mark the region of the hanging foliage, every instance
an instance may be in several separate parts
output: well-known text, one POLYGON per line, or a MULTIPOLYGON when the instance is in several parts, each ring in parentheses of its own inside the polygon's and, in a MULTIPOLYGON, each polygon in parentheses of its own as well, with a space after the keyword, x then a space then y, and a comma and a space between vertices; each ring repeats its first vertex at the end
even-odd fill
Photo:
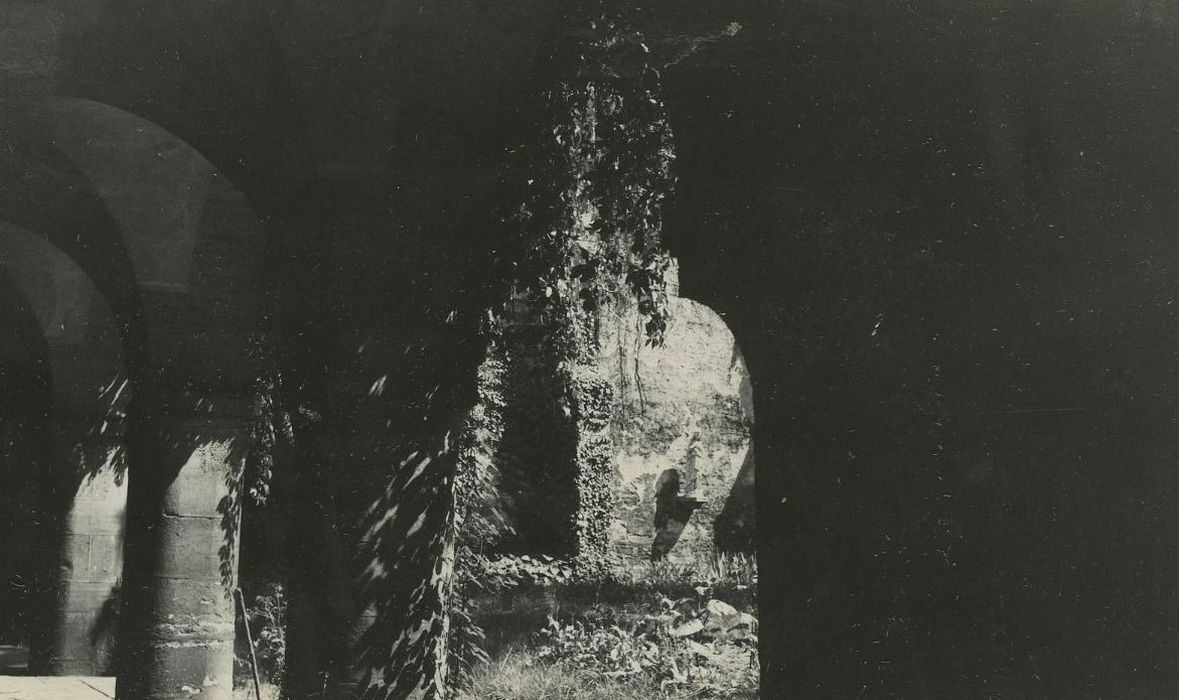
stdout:
POLYGON ((638 33, 622 30, 607 21, 593 24, 595 38, 587 43, 576 74, 551 91, 547 100, 553 123, 529 181, 529 201, 518 213, 525 240, 520 279, 532 302, 560 321, 559 348, 568 360, 583 356, 593 345, 592 312, 602 305, 632 294, 645 318, 648 343, 661 345, 667 325, 667 296, 664 281, 671 259, 661 245, 662 205, 674 185, 671 168, 674 157, 671 131, 662 101, 659 72, 644 59, 624 72, 614 67, 650 53, 638 33))
MULTIPOLYGON (((660 95, 660 73, 645 60, 649 53, 640 35, 607 22, 595 22, 574 72, 547 94, 548 121, 527 170, 525 201, 510 219, 518 234, 510 272, 518 286, 513 302, 523 302, 531 329, 542 328, 540 351, 545 357, 567 419, 577 425, 572 481, 578 497, 569 514, 576 568, 583 576, 604 571, 613 494, 612 445, 607 428, 613 400, 609 386, 592 371, 597 354, 597 320, 604 307, 635 303, 646 320, 647 343, 661 346, 667 326, 666 274, 671 261, 661 243, 662 207, 674 184, 671 168, 674 157, 671 132, 660 95)), ((472 665, 485 658, 481 651, 482 632, 473 618, 473 597, 514 584, 510 571, 533 569, 510 556, 489 560, 483 552, 508 527, 491 508, 484 507, 487 496, 481 489, 495 489, 500 412, 503 408, 500 382, 484 383, 485 395, 467 427, 471 442, 456 477, 457 528, 456 584, 451 605, 451 681, 462 686, 472 665)), ((493 312, 487 334, 494 345, 507 322, 493 312)))

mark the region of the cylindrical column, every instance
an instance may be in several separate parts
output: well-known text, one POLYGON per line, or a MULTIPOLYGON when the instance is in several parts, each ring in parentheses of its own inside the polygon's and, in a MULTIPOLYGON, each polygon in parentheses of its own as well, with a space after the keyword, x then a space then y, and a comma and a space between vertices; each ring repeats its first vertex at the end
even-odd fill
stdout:
POLYGON ((56 422, 54 458, 46 488, 43 515, 51 542, 47 542, 44 587, 48 597, 44 625, 31 658, 35 673, 51 675, 106 675, 112 671, 122 570, 122 533, 126 491, 119 436, 80 431, 80 421, 56 422))
POLYGON ((53 444, 42 482, 41 517, 43 562, 37 579, 41 606, 31 643, 30 668, 34 673, 46 675, 105 675, 112 671, 118 615, 123 546, 122 533, 126 495, 123 453, 123 417, 129 392, 119 368, 118 348, 112 349, 93 338, 90 348, 78 343, 51 342, 53 444))
POLYGON ((128 497, 125 596, 122 625, 121 666, 116 694, 122 699, 189 698, 199 693, 201 700, 228 699, 232 697, 235 611, 233 597, 237 574, 238 531, 240 520, 240 467, 247 437, 248 401, 186 397, 187 410, 180 410, 174 402, 144 410, 130 423, 128 437, 130 480, 128 497))

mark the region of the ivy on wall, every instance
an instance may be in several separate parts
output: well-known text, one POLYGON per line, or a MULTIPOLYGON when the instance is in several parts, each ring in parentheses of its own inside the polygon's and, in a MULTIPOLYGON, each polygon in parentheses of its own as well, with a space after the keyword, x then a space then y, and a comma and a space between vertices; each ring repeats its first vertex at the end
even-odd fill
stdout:
POLYGON ((641 36, 605 21, 594 23, 576 75, 562 83, 548 95, 552 120, 546 149, 537 170, 540 176, 529 179, 533 197, 520 216, 527 239, 521 281, 537 314, 549 328, 567 415, 575 424, 576 443, 574 476, 577 504, 572 514, 577 568, 588 574, 606 569, 613 490, 613 446, 608 428, 614 400, 608 382, 594 369, 599 353, 599 312, 635 300, 644 317, 648 344, 662 345, 667 325, 666 274, 672 260, 661 244, 662 204, 672 188, 673 139, 660 94, 660 74, 644 57, 650 53, 641 36))
POLYGON ((659 72, 645 61, 621 73, 614 66, 631 61, 634 51, 647 51, 640 35, 604 22, 593 24, 596 38, 588 42, 575 76, 559 84, 548 96, 551 121, 547 138, 529 177, 529 201, 517 212, 524 238, 519 280, 539 309, 562 321, 556 350, 567 360, 588 359, 595 350, 593 311, 605 302, 633 295, 647 319, 646 330, 651 344, 662 344, 667 318, 667 295, 663 280, 671 259, 661 244, 662 204, 674 185, 670 169, 674 158, 672 136, 662 100, 659 72))
POLYGON ((548 530, 567 544, 560 547, 578 576, 593 577, 609 572, 609 532, 614 506, 614 449, 610 429, 614 398, 609 380, 598 371, 600 312, 637 301, 649 344, 662 344, 667 324, 666 272, 672 261, 660 242, 663 200, 671 192, 672 137, 660 96, 660 73, 645 60, 647 49, 640 36, 607 22, 594 23, 574 75, 559 83, 547 96, 549 123, 527 169, 525 202, 510 218, 518 233, 511 271, 517 286, 506 303, 488 313, 488 357, 480 371, 480 402, 468 418, 456 473, 457 568, 450 627, 452 680, 460 686, 470 666, 481 658, 481 633, 471 616, 471 598, 480 592, 512 584, 514 573, 534 571, 526 556, 488 556, 514 528, 501 503, 486 496, 518 491, 501 487, 522 466, 528 482, 548 485, 545 503, 557 505, 564 522, 547 522, 548 530), (512 434, 523 424, 542 427, 545 455, 522 454, 530 464, 520 465, 512 434))
POLYGON ((573 387, 577 441, 575 479, 577 499, 574 528, 576 534, 575 569, 578 575, 589 578, 602 575, 610 570, 609 551, 609 533, 615 500, 614 467, 615 451, 610 429, 614 393, 609 382, 594 365, 583 364, 577 366, 570 381, 573 387))

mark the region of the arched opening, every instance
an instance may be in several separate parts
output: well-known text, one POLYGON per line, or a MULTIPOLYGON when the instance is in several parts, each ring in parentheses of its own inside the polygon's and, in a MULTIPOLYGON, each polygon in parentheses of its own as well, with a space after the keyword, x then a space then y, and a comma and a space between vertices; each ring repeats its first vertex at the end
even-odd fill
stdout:
POLYGON ((615 409, 611 420, 616 466, 616 501, 612 539, 613 552, 626 563, 668 559, 680 565, 711 564, 720 553, 753 551, 754 413, 752 379, 738 343, 724 318, 706 305, 679 295, 678 266, 669 275, 669 319, 663 346, 653 347, 646 342, 641 317, 634 309, 608 315, 602 322, 602 366, 613 388, 615 409))
POLYGON ((39 314, 53 364, 54 461, 80 467, 57 475, 48 490, 59 516, 51 522, 62 543, 56 587, 46 595, 65 606, 61 624, 48 625, 30 661, 36 673, 92 675, 115 672, 112 618, 120 611, 121 694, 177 693, 180 686, 204 687, 208 698, 231 693, 234 627, 232 592, 237 580, 241 464, 247 445, 257 361, 251 350, 261 315, 261 228, 242 193, 187 144, 150 122, 106 105, 69 99, 44 101, 22 121, 18 168, 42 176, 24 180, 11 209, 16 222, 45 236, 9 231, 7 257, 38 255, 55 274, 36 276, 23 259, 11 266, 39 314), (72 342, 75 326, 91 334, 94 299, 109 300, 100 341, 85 334, 85 346, 72 342), (105 403, 106 417, 98 428, 84 419, 93 413, 85 402, 105 403), (76 522, 84 510, 102 532, 80 532, 76 522), (95 384, 104 370, 97 358, 118 362, 118 372, 95 384), (119 498, 126 502, 126 526, 121 504, 117 513, 102 510, 119 498), (124 439, 126 447, 112 451, 102 440, 124 439), (84 548, 87 566, 76 563, 84 548))
POLYGON ((601 556, 613 566, 629 569, 671 556, 680 563, 709 562, 719 553, 753 551, 754 506, 753 397, 751 377, 734 336, 721 317, 705 305, 679 296, 674 272, 669 278, 669 322, 663 346, 650 346, 637 305, 624 303, 603 307, 597 314, 598 349, 590 365, 601 389, 601 415, 588 417, 550 350, 546 327, 525 310, 510 311, 479 372, 480 402, 468 424, 467 469, 479 473, 484 462, 493 466, 497 502, 481 504, 486 517, 504 517, 511 531, 497 542, 502 553, 570 557, 601 556), (577 550, 576 522, 594 519, 610 523, 601 554, 577 550), (592 434, 595 452, 587 453, 584 440, 592 434), (583 479, 586 472, 601 473, 602 479, 583 479), (598 510, 586 510, 600 496, 598 510))
POLYGON ((127 451, 129 482, 120 646, 119 694, 135 696, 177 692, 184 685, 203 688, 204 697, 227 697, 232 693, 235 623, 233 593, 238 581, 242 468, 249 441, 252 402, 259 360, 253 351, 262 315, 261 228, 243 194, 190 145, 149 121, 106 105, 80 100, 57 99, 43 103, 37 113, 41 128, 85 175, 112 216, 133 268, 144 328, 142 353, 131 377, 136 399, 128 408, 127 451))

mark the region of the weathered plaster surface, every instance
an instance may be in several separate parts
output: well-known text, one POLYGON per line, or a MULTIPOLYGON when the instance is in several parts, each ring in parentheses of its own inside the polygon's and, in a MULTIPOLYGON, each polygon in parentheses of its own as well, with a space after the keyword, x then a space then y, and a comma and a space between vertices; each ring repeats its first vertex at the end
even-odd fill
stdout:
POLYGON ((657 347, 646 344, 641 317, 635 308, 616 309, 604 315, 601 325, 602 338, 600 364, 613 385, 616 398, 612 429, 615 447, 617 503, 611 525, 613 548, 628 561, 650 556, 657 535, 656 494, 658 485, 676 469, 681 482, 677 493, 685 507, 670 517, 685 527, 667 555, 672 560, 713 552, 715 523, 734 490, 752 489, 752 436, 753 414, 748 371, 733 336, 720 316, 703 304, 675 296, 669 300, 670 321, 664 345, 657 347))
MULTIPOLYGON (((495 462, 501 502, 515 530, 508 549, 573 557, 590 568, 609 563, 626 566, 666 554, 671 560, 688 560, 752 542, 753 463, 752 448, 753 405, 750 378, 737 343, 721 317, 703 304, 674 296, 678 286, 673 273, 669 283, 670 322, 663 347, 651 347, 646 341, 643 319, 634 304, 603 307, 597 317, 595 346, 564 381, 536 336, 539 326, 518 311, 484 364, 480 377, 483 404, 492 390, 502 399, 494 440, 470 456, 495 462), (680 485, 665 492, 660 509, 657 493, 674 469, 680 485), (554 546, 570 523, 577 534, 572 547, 554 546), (563 409, 562 385, 572 380, 571 403, 563 409)), ((479 406, 475 415, 492 415, 479 406)))

